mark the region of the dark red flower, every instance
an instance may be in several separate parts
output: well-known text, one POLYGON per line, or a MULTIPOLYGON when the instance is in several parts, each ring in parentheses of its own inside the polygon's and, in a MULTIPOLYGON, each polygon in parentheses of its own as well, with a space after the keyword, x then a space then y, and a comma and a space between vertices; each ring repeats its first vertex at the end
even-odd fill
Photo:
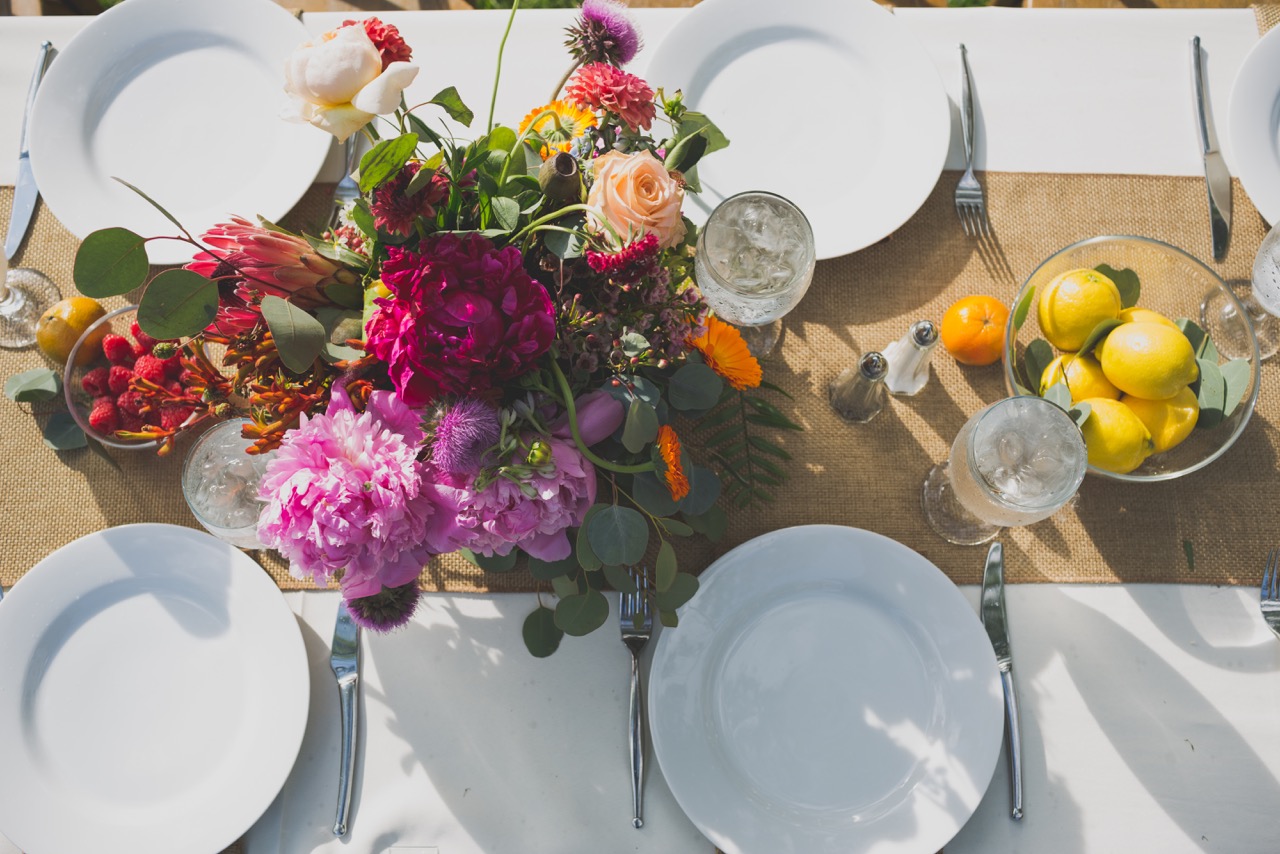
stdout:
POLYGON ((449 198, 449 179, 440 172, 434 172, 428 183, 411 196, 407 195, 407 187, 422 167, 418 162, 409 162, 403 166, 397 175, 374 190, 369 203, 377 227, 390 234, 408 236, 413 233, 415 219, 420 216, 430 220, 436 216, 435 206, 449 198))
POLYGON ((383 22, 375 16, 361 21, 346 20, 339 27, 344 27, 362 24, 367 34, 381 56, 383 71, 394 61, 410 61, 412 54, 412 50, 403 39, 395 26, 383 22))

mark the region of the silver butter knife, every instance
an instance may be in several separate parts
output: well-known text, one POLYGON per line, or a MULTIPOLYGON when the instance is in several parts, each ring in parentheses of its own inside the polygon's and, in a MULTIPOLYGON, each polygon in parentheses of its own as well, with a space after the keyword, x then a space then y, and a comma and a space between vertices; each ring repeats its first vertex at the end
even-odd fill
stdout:
POLYGON ((10 221, 5 244, 5 257, 11 261, 17 253, 29 227, 39 193, 31 167, 29 146, 30 118, 40 84, 49 66, 57 52, 50 41, 44 41, 40 48, 27 99, 22 127, 17 177, 10 221))
POLYGON ((1020 820, 1023 816, 1023 794, 1019 712, 1013 678, 1011 652, 1006 618, 1002 545, 998 541, 990 546, 984 572, 981 603, 981 619, 994 649, 1004 694, 1008 742, 1008 750, 1012 795, 1011 818, 1020 820))
POLYGON ((338 684, 341 718, 341 740, 338 799, 333 834, 338 837, 346 836, 348 830, 355 762, 356 737, 358 721, 359 649, 360 630, 350 615, 346 602, 341 601, 339 607, 331 649, 330 664, 338 684))
POLYGON ((1200 36, 1195 36, 1191 41, 1192 78, 1197 114, 1197 123, 1203 156, 1206 179, 1212 239, 1213 257, 1219 260, 1225 255, 1229 241, 1232 213, 1232 194, 1231 179, 1221 152, 1218 147, 1216 136, 1207 116, 1200 36))

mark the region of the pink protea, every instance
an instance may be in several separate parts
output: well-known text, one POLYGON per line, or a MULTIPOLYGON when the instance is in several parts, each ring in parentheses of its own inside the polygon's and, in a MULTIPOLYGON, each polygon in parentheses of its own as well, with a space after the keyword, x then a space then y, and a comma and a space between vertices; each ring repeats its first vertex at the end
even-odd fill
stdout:
POLYGON ((610 64, 598 62, 582 66, 568 83, 565 90, 567 99, 589 109, 611 113, 621 118, 633 131, 649 129, 656 115, 653 91, 644 80, 610 64))
POLYGON ((339 28, 361 24, 380 55, 384 72, 392 62, 400 61, 407 62, 412 59, 412 50, 404 40, 395 26, 382 22, 378 17, 370 17, 361 21, 347 20, 342 23, 339 28))
POLYGON ((495 386, 528 372, 547 350, 555 336, 554 306, 545 288, 525 272, 521 253, 514 247, 499 248, 478 233, 436 235, 421 243, 422 254, 391 245, 380 278, 395 298, 375 300, 376 309, 366 328, 368 351, 388 364, 390 379, 403 400, 412 405, 423 405, 446 395, 480 396, 495 386))
POLYGON ((421 169, 421 163, 409 162, 404 165, 396 175, 373 191, 369 204, 377 228, 390 234, 406 237, 414 233, 414 222, 419 216, 432 221, 436 215, 435 206, 449 198, 450 184, 447 176, 437 171, 433 173, 428 183, 411 196, 406 192, 410 183, 421 169))
POLYGON ((425 437, 419 415, 391 392, 373 391, 364 412, 356 413, 344 389, 336 386, 326 413, 302 418, 299 427, 286 433, 275 457, 268 464, 259 491, 266 504, 259 518, 258 531, 263 544, 285 555, 295 576, 310 576, 322 583, 341 570, 343 596, 353 600, 412 583, 430 557, 458 548, 459 532, 454 522, 453 490, 435 484, 428 465, 418 460, 425 437))

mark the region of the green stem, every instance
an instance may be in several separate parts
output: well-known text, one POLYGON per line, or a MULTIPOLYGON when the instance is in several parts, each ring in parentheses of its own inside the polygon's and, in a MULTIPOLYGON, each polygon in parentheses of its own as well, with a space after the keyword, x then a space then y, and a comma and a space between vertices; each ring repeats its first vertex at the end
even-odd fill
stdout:
MULTIPOLYGON (((531 133, 537 133, 534 127, 545 117, 550 115, 557 130, 563 133, 564 129, 560 121, 559 114, 553 109, 546 109, 541 112, 530 121, 525 130, 518 138, 516 145, 511 152, 523 151, 522 146, 524 142, 531 133)), ((504 162, 498 181, 500 187, 504 185, 507 177, 512 158, 510 155, 504 162)))
POLYGON ((556 86, 550 99, 554 101, 558 98, 561 91, 567 82, 570 76, 583 64, 580 59, 574 62, 567 70, 556 86))
POLYGON ((607 461, 592 452, 582 440, 577 420, 574 399, 566 377, 554 357, 550 359, 551 370, 561 394, 568 416, 568 421, 574 442, 581 453, 597 467, 617 473, 626 474, 654 471, 655 467, 652 462, 633 465, 621 465, 607 461))
POLYGON ((529 223, 522 230, 511 237, 507 244, 517 244, 527 233, 531 233, 535 228, 554 221, 568 213, 576 211, 591 212, 595 210, 592 206, 582 204, 574 204, 565 206, 529 223))
POLYGON ((495 74, 495 80, 491 100, 487 132, 491 132, 494 124, 493 120, 496 108, 496 102, 501 74, 503 54, 515 15, 520 5, 520 0, 514 0, 502 39, 500 43, 495 74))

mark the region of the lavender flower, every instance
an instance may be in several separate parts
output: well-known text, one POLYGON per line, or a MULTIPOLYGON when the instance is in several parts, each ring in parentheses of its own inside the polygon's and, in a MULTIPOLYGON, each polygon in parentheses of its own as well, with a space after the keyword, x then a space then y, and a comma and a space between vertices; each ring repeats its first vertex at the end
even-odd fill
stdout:
POLYGON ((475 476, 483 464, 484 453, 498 442, 500 434, 500 427, 497 410, 484 402, 469 398, 464 398, 447 407, 435 426, 432 454, 433 461, 438 468, 451 474, 467 476, 475 476))
POLYGON ((398 587, 383 587, 380 592, 371 595, 348 599, 347 604, 353 620, 359 625, 367 629, 378 632, 387 632, 407 624, 415 612, 420 598, 420 589, 416 580, 398 587))
POLYGON ((569 39, 565 42, 571 54, 582 63, 603 62, 621 66, 631 61, 643 45, 642 39, 629 14, 625 4, 616 0, 583 0, 580 19, 575 26, 568 29, 569 39))

